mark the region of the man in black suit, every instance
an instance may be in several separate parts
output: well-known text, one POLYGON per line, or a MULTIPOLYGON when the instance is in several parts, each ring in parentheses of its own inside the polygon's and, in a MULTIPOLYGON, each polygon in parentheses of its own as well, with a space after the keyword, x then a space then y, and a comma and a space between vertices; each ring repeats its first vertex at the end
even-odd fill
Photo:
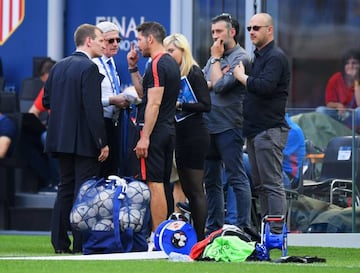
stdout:
MULTIPOLYGON (((99 73, 97 65, 90 58, 102 56, 104 48, 104 39, 101 30, 94 25, 84 24, 78 27, 74 35, 76 50, 72 55, 61 60, 52 68, 45 86, 43 105, 51 110, 49 119, 46 146, 46 151, 57 157, 59 161, 61 178, 54 207, 51 228, 51 241, 56 253, 71 253, 70 246, 71 242, 67 234, 70 227, 69 217, 74 199, 82 183, 90 178, 99 174, 100 164, 108 157, 109 149, 107 144, 101 99, 101 83, 103 76, 99 73)), ((81 232, 72 230, 73 238, 73 253, 82 252, 81 232)))

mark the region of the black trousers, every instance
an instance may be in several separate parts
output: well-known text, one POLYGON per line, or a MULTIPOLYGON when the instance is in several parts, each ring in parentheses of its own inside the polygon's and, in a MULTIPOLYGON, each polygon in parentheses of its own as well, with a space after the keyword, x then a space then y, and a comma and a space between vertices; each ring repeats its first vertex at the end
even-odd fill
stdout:
POLYGON ((106 178, 110 175, 119 175, 119 169, 120 161, 119 163, 120 157, 119 159, 120 151, 120 135, 121 125, 118 121, 117 126, 116 124, 113 120, 109 118, 105 118, 104 121, 105 121, 105 125, 108 142, 109 149, 109 153, 108 157, 105 161, 101 163, 101 167, 100 176, 106 178))
POLYGON ((73 252, 82 252, 82 241, 80 232, 71 229, 69 217, 75 199, 80 186, 91 177, 99 175, 100 168, 100 164, 96 157, 86 157, 73 154, 60 153, 57 154, 59 162, 61 179, 59 184, 58 191, 53 210, 51 225, 51 241, 55 250, 65 250, 70 249, 71 241, 68 235, 68 231, 72 231, 73 237, 73 252))

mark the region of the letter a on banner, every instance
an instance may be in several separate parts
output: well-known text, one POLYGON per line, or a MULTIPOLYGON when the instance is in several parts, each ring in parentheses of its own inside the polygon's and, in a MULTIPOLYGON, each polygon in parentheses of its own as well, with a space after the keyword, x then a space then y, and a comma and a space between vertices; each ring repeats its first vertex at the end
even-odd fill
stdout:
POLYGON ((0 45, 3 45, 5 42, 14 32, 21 24, 24 18, 25 12, 25 0, 0 0, 0 45))

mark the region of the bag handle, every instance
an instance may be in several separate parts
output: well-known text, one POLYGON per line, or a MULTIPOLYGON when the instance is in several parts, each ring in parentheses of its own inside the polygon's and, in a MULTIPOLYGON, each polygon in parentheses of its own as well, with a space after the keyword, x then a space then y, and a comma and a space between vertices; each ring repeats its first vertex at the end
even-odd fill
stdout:
POLYGON ((120 226, 119 221, 120 209, 121 205, 125 205, 128 209, 128 205, 126 201, 125 203, 126 196, 125 195, 126 186, 121 185, 117 187, 116 191, 113 198, 113 217, 114 229, 115 237, 116 241, 121 242, 122 245, 124 249, 124 252, 129 252, 132 250, 133 246, 133 237, 134 233, 133 229, 129 228, 126 228, 124 232, 120 235, 120 226))

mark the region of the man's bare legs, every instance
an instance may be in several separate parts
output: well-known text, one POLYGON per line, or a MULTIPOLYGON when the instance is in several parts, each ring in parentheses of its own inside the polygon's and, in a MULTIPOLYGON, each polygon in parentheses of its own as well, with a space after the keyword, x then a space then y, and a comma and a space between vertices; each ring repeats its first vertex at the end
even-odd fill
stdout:
POLYGON ((153 182, 147 182, 149 188, 151 193, 150 209, 151 213, 152 221, 152 232, 155 232, 156 228, 164 221, 166 220, 167 216, 167 205, 165 193, 164 189, 164 185, 163 183, 153 182))

